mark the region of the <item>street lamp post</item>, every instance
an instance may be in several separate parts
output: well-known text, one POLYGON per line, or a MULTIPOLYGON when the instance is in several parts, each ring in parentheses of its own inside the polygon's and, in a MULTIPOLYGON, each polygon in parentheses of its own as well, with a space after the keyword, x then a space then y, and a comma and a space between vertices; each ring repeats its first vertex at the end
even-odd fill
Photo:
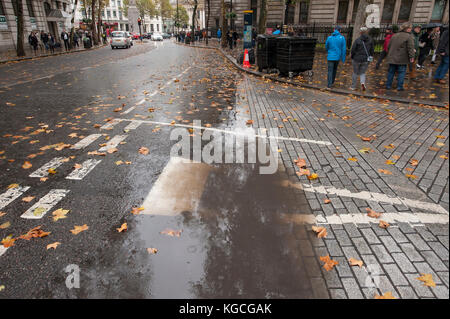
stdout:
POLYGON ((177 32, 177 36, 179 33, 179 13, 178 0, 176 2, 176 20, 177 32))

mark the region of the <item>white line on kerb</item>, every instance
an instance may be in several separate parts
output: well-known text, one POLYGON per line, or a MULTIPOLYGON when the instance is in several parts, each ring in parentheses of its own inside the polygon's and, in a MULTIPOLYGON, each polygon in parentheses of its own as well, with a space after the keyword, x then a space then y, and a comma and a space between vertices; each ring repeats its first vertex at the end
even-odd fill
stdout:
POLYGON ((95 166, 101 162, 101 160, 91 159, 89 159, 84 162, 80 168, 77 168, 66 177, 66 179, 77 180, 81 180, 88 174, 92 171, 95 166))
POLYGON ((65 158, 61 157, 58 157, 51 160, 51 161, 45 164, 34 172, 29 175, 29 177, 35 177, 40 178, 48 176, 49 174, 48 170, 51 168, 55 169, 61 165, 62 165, 63 161, 61 161, 65 158))
POLYGON ((101 134, 92 134, 84 138, 71 147, 71 149, 81 149, 86 147, 101 136, 101 134))
MULTIPOLYGON (((166 122, 151 121, 147 120, 143 120, 121 119, 118 118, 114 120, 122 121, 141 122, 139 123, 154 124, 159 125, 180 127, 207 130, 219 132, 226 134, 230 134, 240 136, 247 136, 247 134, 239 132, 234 131, 215 128, 208 127, 198 126, 183 124, 174 124, 166 122)), ((279 136, 268 136, 255 134, 254 136, 258 138, 266 138, 279 140, 294 141, 299 142, 316 144, 320 145, 329 146, 333 144, 331 142, 325 141, 312 140, 301 138, 295 138, 279 136)))
POLYGON ((53 189, 48 194, 43 197, 23 214, 21 216, 22 218, 29 219, 40 219, 61 200, 70 192, 69 190, 59 189, 53 189))
POLYGON ((107 142, 107 144, 99 149, 99 152, 102 152, 107 151, 113 148, 117 147, 118 144, 127 138, 127 135, 115 135, 111 140, 107 142))
POLYGON ((0 210, 7 206, 8 205, 13 201, 19 197, 30 188, 29 186, 25 186, 25 187, 20 186, 18 187, 9 189, 5 192, 1 194, 0 195, 0 210))
POLYGON ((387 203, 395 205, 403 205, 408 207, 422 210, 435 212, 440 214, 444 214, 448 215, 450 213, 441 206, 437 204, 410 199, 398 197, 391 197, 384 194, 364 191, 357 193, 353 193, 346 189, 338 189, 331 186, 315 186, 306 184, 302 184, 304 191, 325 194, 330 194, 339 196, 346 197, 356 198, 368 201, 381 202, 387 203))

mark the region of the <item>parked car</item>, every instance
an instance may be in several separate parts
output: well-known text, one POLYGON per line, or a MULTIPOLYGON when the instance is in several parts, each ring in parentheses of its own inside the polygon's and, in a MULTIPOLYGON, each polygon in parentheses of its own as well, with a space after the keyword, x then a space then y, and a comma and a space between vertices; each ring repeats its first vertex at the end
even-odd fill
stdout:
POLYGON ((170 39, 171 37, 171 35, 167 33, 163 33, 162 35, 163 39, 170 39))
POLYGON ((126 48, 130 48, 131 47, 131 43, 130 39, 125 31, 114 31, 113 33, 112 31, 111 47, 112 49, 120 47, 126 48))
POLYGON ((145 33, 143 36, 144 39, 151 39, 152 33, 148 32, 150 33, 145 33))
POLYGON ((127 36, 130 40, 130 43, 132 47, 134 43, 133 44, 134 40, 133 42, 133 37, 131 33, 131 32, 126 31, 127 36))
POLYGON ((140 39, 139 34, 135 33, 132 33, 132 35, 133 39, 138 40, 140 39))
POLYGON ((155 41, 163 41, 163 36, 159 33, 153 33, 152 36, 152 40, 155 41))

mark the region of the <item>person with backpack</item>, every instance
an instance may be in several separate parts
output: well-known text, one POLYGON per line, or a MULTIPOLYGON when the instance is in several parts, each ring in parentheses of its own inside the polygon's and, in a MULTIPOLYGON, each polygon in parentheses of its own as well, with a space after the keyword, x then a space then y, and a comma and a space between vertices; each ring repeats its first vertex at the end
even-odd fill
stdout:
POLYGON ((359 75, 360 79, 361 88, 364 92, 366 89, 365 81, 366 79, 366 72, 368 68, 369 63, 373 61, 374 48, 373 41, 368 35, 368 31, 367 27, 360 27, 360 37, 357 38, 353 44, 351 50, 351 56, 353 68, 352 81, 351 90, 356 90, 356 82, 359 75))
POLYGON ((334 32, 328 37, 326 41, 325 46, 327 53, 328 69, 327 82, 327 88, 331 88, 335 81, 336 76, 338 67, 340 61, 345 62, 346 54, 346 42, 345 37, 341 35, 340 30, 341 32, 341 27, 336 25, 334 32))

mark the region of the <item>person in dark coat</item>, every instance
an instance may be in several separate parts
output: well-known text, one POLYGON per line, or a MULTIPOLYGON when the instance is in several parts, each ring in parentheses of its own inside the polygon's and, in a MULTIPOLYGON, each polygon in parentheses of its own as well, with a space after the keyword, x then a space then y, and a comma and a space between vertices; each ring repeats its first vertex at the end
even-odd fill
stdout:
POLYGON ((365 82, 366 78, 366 72, 368 68, 369 64, 373 59, 374 49, 373 41, 368 35, 368 30, 365 26, 360 29, 360 37, 357 38, 353 44, 351 50, 351 57, 353 66, 352 83, 351 89, 354 90, 356 89, 356 82, 359 75, 361 85, 361 89, 364 91, 366 88, 365 82))
POLYGON ((33 50, 35 55, 37 55, 38 40, 34 32, 31 32, 28 39, 29 43, 31 46, 33 50))
POLYGON ((433 48, 433 42, 432 33, 433 29, 430 28, 426 30, 426 32, 421 35, 419 39, 419 45, 420 49, 419 58, 417 66, 418 69, 424 69, 423 63, 430 52, 433 48))
POLYGON ((236 31, 235 29, 232 33, 233 46, 236 47, 237 45, 237 41, 239 37, 237 32, 236 31))
POLYGON ((378 60, 376 65, 376 69, 378 70, 383 60, 387 55, 389 42, 393 35, 394 35, 392 27, 388 27, 386 30, 385 37, 383 45, 383 49, 378 60))
POLYGON ((445 84, 446 82, 444 79, 449 69, 449 30, 450 29, 446 28, 440 37, 439 46, 438 44, 437 50, 437 54, 441 57, 441 61, 440 64, 436 70, 434 77, 434 78, 436 82, 441 84, 445 84))

